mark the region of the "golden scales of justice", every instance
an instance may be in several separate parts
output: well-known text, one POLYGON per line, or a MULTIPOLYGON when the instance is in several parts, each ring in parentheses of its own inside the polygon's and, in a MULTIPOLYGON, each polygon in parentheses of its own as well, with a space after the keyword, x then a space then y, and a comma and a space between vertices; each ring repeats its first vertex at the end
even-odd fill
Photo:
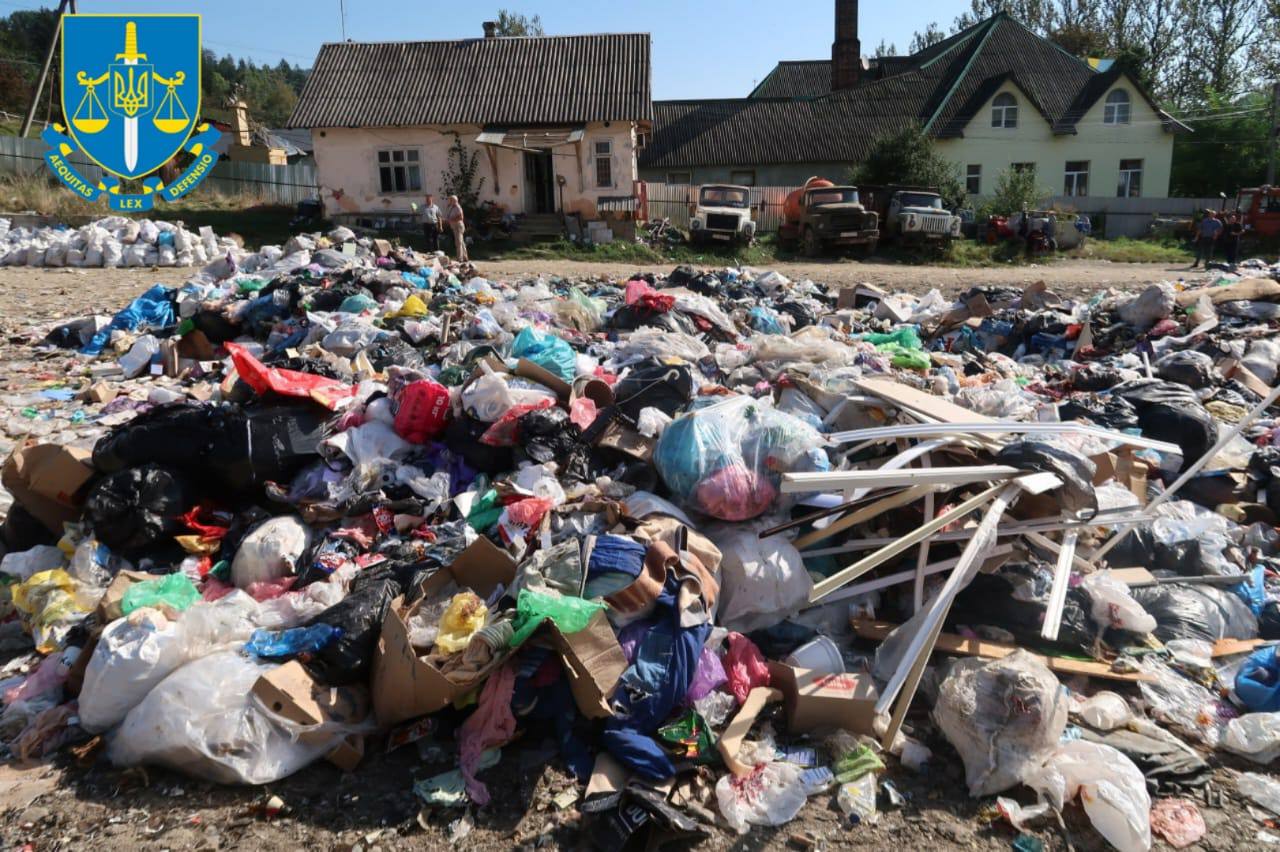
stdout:
POLYGON ((125 137, 124 142, 125 160, 131 170, 136 165, 138 146, 137 126, 138 116, 147 114, 151 105, 150 81, 165 87, 165 92, 151 120, 159 131, 166 134, 176 134, 185 130, 192 120, 177 94, 177 89, 185 83, 186 73, 178 70, 171 78, 164 77, 154 71, 150 65, 139 65, 148 55, 138 52, 136 23, 126 22, 125 48, 99 77, 91 77, 83 71, 77 71, 76 81, 85 91, 71 119, 72 124, 80 133, 97 134, 108 126, 110 118, 96 90, 110 80, 111 99, 113 111, 123 116, 125 137))

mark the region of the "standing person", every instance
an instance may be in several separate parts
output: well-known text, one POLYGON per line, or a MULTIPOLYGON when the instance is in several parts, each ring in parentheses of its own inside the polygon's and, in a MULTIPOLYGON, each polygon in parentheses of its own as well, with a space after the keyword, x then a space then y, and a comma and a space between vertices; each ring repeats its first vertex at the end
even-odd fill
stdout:
POLYGON ((444 214, 445 220, 451 229, 455 241, 457 260, 461 262, 469 262, 465 239, 465 217, 458 198, 455 194, 448 198, 448 203, 444 214))
POLYGON ((1196 250, 1195 259, 1191 268, 1196 268, 1203 258, 1205 269, 1212 262, 1215 245, 1221 234, 1223 227, 1222 222, 1218 220, 1216 212, 1212 210, 1207 210, 1206 215, 1199 224, 1197 231, 1196 250))
POLYGON ((1228 217, 1224 227, 1222 237, 1224 253, 1228 263, 1235 267, 1239 260, 1239 252, 1241 239, 1244 231, 1244 227, 1236 213, 1232 213, 1228 217))
POLYGON ((439 240, 441 217, 441 211, 435 202, 433 194, 427 193, 425 200, 425 206, 423 210, 423 225, 426 244, 426 250, 433 253, 439 251, 439 240))

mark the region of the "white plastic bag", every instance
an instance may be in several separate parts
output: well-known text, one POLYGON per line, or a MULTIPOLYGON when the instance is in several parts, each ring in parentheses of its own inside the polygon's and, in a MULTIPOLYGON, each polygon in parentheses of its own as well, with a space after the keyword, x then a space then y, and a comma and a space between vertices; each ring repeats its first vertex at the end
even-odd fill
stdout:
POLYGON ((729 825, 740 834, 746 834, 750 825, 776 826, 785 824, 797 815, 807 800, 804 784, 801 780, 802 768, 789 763, 771 762, 757 766, 749 775, 739 776, 727 774, 719 779, 715 788, 719 809, 729 825))
POLYGON ((109 741, 108 756, 116 766, 160 765, 202 780, 228 784, 266 784, 287 777, 333 749, 339 740, 354 729, 331 725, 297 739, 298 729, 263 708, 251 693, 258 678, 276 668, 229 651, 210 655, 182 666, 161 681, 128 715, 109 741))
POLYGON ((1239 793, 1274 814, 1280 815, 1280 781, 1268 776, 1250 772, 1240 774, 1237 783, 1239 793))
POLYGON ((812 588, 812 582, 799 553, 789 540, 777 535, 760 540, 755 527, 712 527, 706 532, 723 555, 720 567, 720 592, 717 623, 732 631, 745 632, 771 627, 783 620, 808 601, 812 588))
POLYGON ((1079 794, 1086 812, 1095 829, 1113 846, 1121 852, 1145 852, 1152 846, 1149 816, 1151 804, 1143 774, 1123 753, 1109 746, 1081 741, 1072 741, 1063 745, 1045 761, 1044 765, 1027 776, 1026 782, 1059 811, 1079 794))
POLYGON ((295 573, 297 563, 311 543, 311 532, 309 527, 293 516, 281 516, 272 518, 262 523, 246 536, 237 550, 233 559, 231 569, 232 582, 237 588, 244 589, 255 582, 271 582, 295 573))
POLYGON ((963 659, 955 663, 940 686, 932 718, 963 759, 970 796, 978 797, 1002 792, 1026 780, 1057 747, 1068 721, 1067 696, 1056 677, 1033 655, 1021 650, 1000 660, 963 659))
POLYGON ((1270 764, 1280 756, 1280 712, 1250 713, 1228 721, 1221 745, 1226 749, 1259 764, 1266 765, 1270 764))
POLYGON ((1108 572, 1096 572, 1089 575, 1082 581, 1081 586, 1091 599, 1091 616, 1094 622, 1101 626, 1118 628, 1141 634, 1146 634, 1156 630, 1157 622, 1130 594, 1127 585, 1111 577, 1108 572))
POLYGON ((1100 731, 1110 731, 1125 725, 1133 715, 1126 701, 1116 693, 1104 691, 1096 694, 1083 702, 1075 712, 1083 722, 1100 731))

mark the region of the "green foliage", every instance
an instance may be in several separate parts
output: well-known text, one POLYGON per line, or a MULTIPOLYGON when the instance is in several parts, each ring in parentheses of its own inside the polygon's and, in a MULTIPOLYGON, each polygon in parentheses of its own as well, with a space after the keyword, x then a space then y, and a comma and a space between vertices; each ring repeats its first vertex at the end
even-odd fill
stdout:
POLYGON ((442 173, 442 192, 445 197, 456 195, 468 220, 472 219, 479 206, 479 196, 483 189, 486 178, 480 177, 477 183, 477 176, 479 169, 479 151, 468 152, 463 144, 460 136, 455 136, 455 141, 448 151, 449 168, 442 173))
POLYGON ((237 60, 229 55, 219 58, 211 50, 204 50, 202 57, 202 95, 205 107, 225 108, 232 96, 237 94, 248 104, 251 120, 267 127, 278 127, 284 125, 297 102, 297 97, 310 72, 282 60, 274 67, 265 64, 258 66, 242 59, 237 60))
POLYGON ((533 18, 504 9, 499 9, 497 23, 497 35, 508 37, 531 36, 545 36, 540 16, 534 14, 533 18))
POLYGON ((1021 170, 1010 168, 999 173, 992 196, 979 213, 980 218, 990 215, 1008 216, 1018 212, 1025 208, 1034 209, 1040 208, 1052 194, 1052 190, 1039 184, 1037 172, 1033 169, 1021 170))
POLYGON ((1175 135, 1170 191, 1175 196, 1210 197, 1224 191, 1233 198, 1239 187, 1260 185, 1264 180, 1268 154, 1269 92, 1255 92, 1231 102, 1212 94, 1205 112, 1227 113, 1227 117, 1197 121, 1194 125, 1195 133, 1175 135))
MULTIPOLYGON (((0 19, 0 110, 21 114, 26 110, 43 62, 46 51, 57 30, 57 17, 53 10, 44 9, 36 11, 15 11, 5 18, 0 19)), ((45 105, 49 103, 52 118, 57 119, 61 117, 59 76, 55 73, 50 76, 37 117, 43 119, 46 113, 45 105)), ((59 67, 59 57, 55 54, 53 69, 59 67)))
POLYGON ((946 205, 953 209, 964 206, 965 192, 959 178, 959 166, 939 155, 930 138, 919 125, 912 124, 899 131, 880 137, 863 163, 851 170, 849 180, 856 185, 864 184, 873 185, 896 184, 937 187, 946 205))

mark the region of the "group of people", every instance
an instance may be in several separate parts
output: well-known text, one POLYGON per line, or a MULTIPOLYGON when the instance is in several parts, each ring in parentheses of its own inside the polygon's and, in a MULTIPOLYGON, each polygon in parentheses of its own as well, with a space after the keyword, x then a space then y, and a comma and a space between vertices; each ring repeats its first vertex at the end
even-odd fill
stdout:
POLYGON ((1234 266, 1238 262, 1240 244, 1245 228, 1237 213, 1226 214, 1225 219, 1220 218, 1219 212, 1209 209, 1197 227, 1195 245, 1195 259, 1191 268, 1195 268, 1203 262, 1206 269, 1213 259, 1216 247, 1220 242, 1227 263, 1234 266))
POLYGON ((455 245, 456 258, 460 263, 469 261, 465 237, 465 216, 457 195, 449 195, 443 214, 437 205, 433 194, 427 193, 425 200, 425 205, 423 209, 423 225, 427 251, 434 252, 439 250, 439 242, 442 226, 447 226, 451 231, 455 245))

